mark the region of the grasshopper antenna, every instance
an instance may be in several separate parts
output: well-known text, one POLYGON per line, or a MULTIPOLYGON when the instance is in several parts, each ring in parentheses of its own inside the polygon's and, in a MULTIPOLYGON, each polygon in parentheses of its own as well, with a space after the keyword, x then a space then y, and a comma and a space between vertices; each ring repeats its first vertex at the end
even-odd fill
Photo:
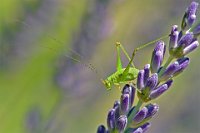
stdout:
MULTIPOLYGON (((102 79, 101 77, 103 76, 99 75, 99 74, 96 68, 92 63, 88 62, 85 63, 81 61, 82 58, 83 59, 82 55, 79 54, 79 53, 72 49, 68 48, 66 49, 68 50, 73 54, 77 55, 80 60, 78 59, 75 58, 69 55, 65 54, 64 56, 78 63, 83 64, 83 66, 88 68, 95 73, 100 80, 102 79)), ((64 42, 61 41, 57 39, 53 36, 50 34, 46 34, 47 37, 55 42, 60 45, 64 45, 64 42)), ((14 20, 17 22, 22 24, 28 28, 31 29, 33 28, 27 23, 23 21, 18 20, 14 20)), ((44 47, 50 50, 56 54, 58 51, 50 47, 43 45, 39 45, 42 47, 44 47)))

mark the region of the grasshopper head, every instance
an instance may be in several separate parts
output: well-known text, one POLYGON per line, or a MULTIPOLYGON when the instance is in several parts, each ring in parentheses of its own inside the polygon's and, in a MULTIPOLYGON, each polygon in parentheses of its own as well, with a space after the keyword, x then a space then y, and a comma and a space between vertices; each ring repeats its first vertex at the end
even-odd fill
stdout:
POLYGON ((110 81, 106 80, 103 80, 102 78, 102 82, 108 91, 109 90, 111 89, 111 85, 110 81))

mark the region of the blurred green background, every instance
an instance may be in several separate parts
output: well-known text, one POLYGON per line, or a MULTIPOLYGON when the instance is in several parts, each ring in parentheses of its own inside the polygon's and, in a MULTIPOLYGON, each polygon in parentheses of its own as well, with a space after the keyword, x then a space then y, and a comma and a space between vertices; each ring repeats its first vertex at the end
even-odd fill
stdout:
MULTIPOLYGON (((191 1, 189 0, 129 0, 1 0, 0 7, 0 121, 0 133, 95 133, 98 125, 106 123, 107 111, 112 107, 114 100, 118 99, 120 94, 119 89, 114 89, 109 92, 105 91, 104 87, 101 83, 99 77, 103 78, 115 71, 116 49, 114 43, 118 41, 122 42, 130 54, 137 45, 141 45, 169 33, 172 25, 176 24, 180 25, 181 19, 186 8, 191 1), (76 63, 72 60, 66 57, 66 54, 74 58, 81 60, 81 63, 76 63), (87 65, 91 63, 94 65, 95 70, 90 70, 87 65)), ((170 91, 154 102, 160 104, 160 111, 151 121, 152 125, 148 133, 200 133, 200 89, 199 91, 200 82, 199 59, 200 53, 198 48, 194 53, 190 54, 191 60, 189 67, 181 76, 177 77, 170 91)), ((135 59, 138 68, 141 68, 150 61, 151 53, 154 46, 152 45, 139 52, 135 59)), ((123 62, 127 64, 127 60, 123 56, 123 62)))

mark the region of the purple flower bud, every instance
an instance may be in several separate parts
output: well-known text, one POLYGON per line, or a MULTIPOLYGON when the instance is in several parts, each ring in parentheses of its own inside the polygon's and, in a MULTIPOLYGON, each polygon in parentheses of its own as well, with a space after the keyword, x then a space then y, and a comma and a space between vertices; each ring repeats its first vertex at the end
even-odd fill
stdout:
POLYGON ((108 114, 107 119, 107 126, 109 130, 113 130, 115 127, 115 109, 111 109, 108 114))
POLYGON ((143 133, 143 129, 139 127, 140 128, 138 128, 135 130, 130 133, 143 133))
POLYGON ((196 18, 196 14, 198 6, 198 3, 196 2, 192 2, 185 12, 184 16, 182 20, 182 25, 181 26, 182 30, 186 30, 184 29, 191 27, 194 22, 195 22, 196 18))
POLYGON ((130 105, 129 103, 130 107, 131 107, 134 101, 135 93, 135 88, 132 86, 128 84, 126 84, 123 89, 122 92, 122 94, 129 94, 130 100, 129 99, 130 103, 130 105))
POLYGON ((192 24, 194 24, 194 23, 196 20, 196 15, 194 14, 189 16, 188 17, 188 24, 191 28, 192 24))
POLYGON ((165 81, 172 77, 174 73, 175 72, 179 69, 179 65, 178 61, 175 61, 175 62, 169 65, 165 71, 161 76, 159 80, 161 81, 165 81))
POLYGON ((148 78, 149 78, 150 72, 150 64, 146 64, 144 67, 144 83, 145 85, 148 78))
POLYGON ((197 9, 199 4, 196 2, 192 2, 188 8, 187 9, 188 14, 196 14, 197 9))
POLYGON ((149 123, 145 123, 145 124, 141 126, 141 127, 143 131, 142 133, 146 132, 150 127, 152 125, 149 123))
POLYGON ((119 117, 117 121, 117 125, 116 123, 117 127, 117 129, 118 129, 120 133, 124 131, 127 125, 127 120, 128 122, 127 117, 126 115, 123 115, 119 117))
POLYGON ((151 71, 152 73, 156 73, 160 67, 162 62, 163 56, 161 51, 157 51, 152 57, 151 66, 151 71))
POLYGON ((106 133, 106 129, 104 125, 100 125, 97 130, 97 133, 106 133))
POLYGON ((193 33, 190 32, 188 33, 183 36, 182 37, 178 43, 179 48, 180 47, 184 47, 182 48, 189 46, 187 45, 191 45, 190 44, 193 40, 194 36, 193 33))
POLYGON ((192 2, 188 8, 187 10, 188 14, 188 25, 190 26, 195 22, 196 18, 196 14, 198 6, 198 3, 196 2, 192 2))
POLYGON ((172 34, 176 31, 178 31, 178 26, 177 25, 173 25, 171 30, 171 34, 172 34))
POLYGON ((120 114, 120 101, 118 100, 116 100, 114 104, 113 109, 115 109, 115 120, 117 120, 119 118, 120 114))
POLYGON ((148 112, 148 109, 145 107, 143 107, 135 116, 133 119, 133 123, 137 124, 138 123, 142 122, 146 116, 148 112))
POLYGON ((162 94, 168 89, 168 85, 167 84, 163 84, 161 85, 156 88, 156 89, 151 92, 149 96, 151 99, 155 99, 156 98, 162 94))
POLYGON ((127 84, 123 87, 122 92, 122 94, 130 94, 131 92, 131 88, 129 84, 127 84))
POLYGON ((161 65, 164 57, 166 47, 163 41, 158 41, 156 44, 156 46, 152 54, 151 65, 151 69, 152 73, 156 73, 161 65))
POLYGON ((194 50, 199 46, 199 42, 197 40, 193 42, 188 46, 183 49, 183 54, 185 55, 193 51, 194 50))
POLYGON ((166 82, 164 83, 167 84, 168 88, 171 87, 171 86, 173 82, 173 80, 171 79, 166 82))
POLYGON ((120 106, 120 101, 118 100, 117 99, 114 103, 113 108, 116 108, 120 106))
POLYGON ((177 60, 178 63, 179 61, 179 69, 177 69, 173 75, 174 77, 178 75, 183 71, 186 69, 189 64, 190 60, 188 59, 190 58, 184 57, 177 60))
POLYGON ((145 88, 150 88, 148 89, 153 90, 156 86, 158 82, 158 75, 159 74, 155 73, 153 74, 152 75, 152 76, 148 78, 146 83, 145 88))
POLYGON ((169 46, 169 50, 172 50, 177 47, 177 45, 179 33, 177 30, 178 26, 176 25, 175 24, 172 28, 170 36, 169 46))
POLYGON ((121 103, 120 110, 121 114, 127 114, 129 110, 130 106, 130 99, 129 94, 122 94, 121 97, 121 103))
POLYGON ((136 91, 135 87, 131 86, 132 90, 131 88, 132 92, 130 96, 130 107, 132 107, 135 97, 135 91, 136 91))
POLYGON ((156 104, 150 104, 146 105, 146 106, 148 110, 148 112, 145 119, 148 119, 152 117, 158 112, 159 108, 160 107, 156 104))
POLYGON ((141 90, 144 88, 144 70, 140 70, 138 74, 137 81, 137 87, 140 91, 141 90))

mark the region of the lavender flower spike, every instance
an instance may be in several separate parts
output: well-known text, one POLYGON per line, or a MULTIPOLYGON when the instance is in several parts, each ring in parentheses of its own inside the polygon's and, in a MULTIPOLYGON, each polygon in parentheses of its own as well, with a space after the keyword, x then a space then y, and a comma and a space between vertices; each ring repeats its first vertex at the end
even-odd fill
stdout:
POLYGON ((144 88, 144 70, 140 70, 138 74, 137 81, 137 87, 140 91, 141 90, 144 88))
POLYGON ((166 47, 163 41, 158 41, 154 50, 152 54, 151 65, 151 71, 152 73, 156 73, 160 67, 162 63, 164 56, 166 47))
POLYGON ((100 125, 97 130, 97 133, 106 133, 106 129, 104 125, 100 125))
POLYGON ((117 126, 117 130, 118 128, 119 133, 123 133, 123 132, 125 129, 127 125, 128 119, 127 121, 127 116, 125 115, 123 115, 119 117, 116 124, 117 126))

